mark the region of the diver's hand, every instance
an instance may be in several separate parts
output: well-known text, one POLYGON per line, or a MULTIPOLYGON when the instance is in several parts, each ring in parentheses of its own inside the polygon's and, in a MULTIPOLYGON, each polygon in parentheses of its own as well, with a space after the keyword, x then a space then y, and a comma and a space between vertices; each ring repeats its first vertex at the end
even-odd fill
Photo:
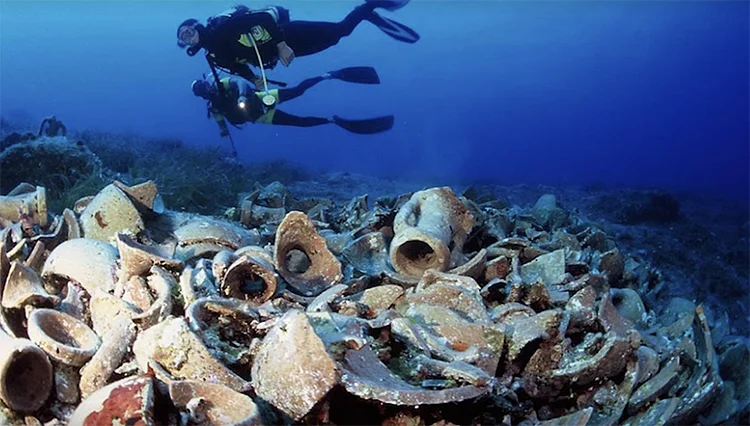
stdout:
POLYGON ((278 42, 277 47, 279 59, 283 65, 288 67, 294 59, 295 55, 294 51, 288 46, 286 42, 283 41, 279 43, 278 42))

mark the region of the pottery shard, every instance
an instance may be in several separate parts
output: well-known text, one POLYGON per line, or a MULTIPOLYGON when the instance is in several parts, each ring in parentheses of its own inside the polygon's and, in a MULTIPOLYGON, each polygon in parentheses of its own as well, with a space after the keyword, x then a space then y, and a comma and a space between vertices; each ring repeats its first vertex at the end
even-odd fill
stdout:
POLYGON ((150 360, 154 360, 175 377, 190 380, 200 380, 222 384, 240 392, 248 391, 249 387, 248 383, 221 364, 209 351, 197 335, 189 329, 185 319, 180 317, 172 317, 142 332, 138 336, 133 346, 133 352, 139 367, 143 372, 148 371, 148 364, 150 360))
POLYGON ((143 212, 146 212, 154 209, 154 203, 158 195, 158 189, 155 183, 151 180, 132 186, 128 186, 116 180, 112 184, 124 192, 138 209, 143 212))
POLYGON ((521 275, 524 281, 528 283, 532 283, 540 279, 548 286, 562 283, 565 278, 565 249, 560 249, 550 253, 541 255, 521 267, 521 275))
POLYGON ((290 310, 280 319, 264 339, 252 366, 252 384, 258 396, 272 404, 296 421, 306 415, 339 381, 340 375, 336 365, 327 352, 321 339, 315 332, 307 316, 302 311, 290 310))
POLYGON ((487 249, 481 249, 481 250, 465 263, 455 268, 448 271, 449 273, 459 275, 467 276, 477 280, 483 277, 483 275, 487 261, 488 254, 487 249))
POLYGON ((241 426, 262 425, 262 420, 257 406, 253 400, 248 396, 221 385, 217 384, 198 381, 175 381, 168 384, 169 395, 175 405, 184 411, 191 412, 191 420, 196 423, 214 426, 241 426))
POLYGON ((528 318, 537 314, 534 310, 527 306, 516 302, 511 302, 493 307, 489 314, 493 322, 509 325, 520 319, 528 318))
POLYGON ((137 425, 148 426, 156 424, 153 419, 154 397, 154 389, 153 379, 148 376, 132 376, 110 384, 99 390, 87 398, 78 406, 69 419, 68 425, 94 426, 99 425, 137 425))
POLYGON ((613 249, 602 254, 600 262, 599 268, 607 277, 610 284, 613 284, 617 282, 622 278, 624 271, 624 260, 622 255, 619 250, 613 249))
POLYGON ((364 399, 375 400, 394 405, 422 405, 443 404, 453 402, 458 402, 478 397, 489 392, 490 387, 470 385, 439 390, 431 390, 409 384, 393 373, 381 362, 373 350, 367 346, 359 350, 347 350, 343 365, 346 372, 342 380, 345 389, 350 393, 364 399))
POLYGON ((678 356, 674 356, 669 359, 664 367, 653 377, 641 385, 631 396, 628 405, 628 412, 632 414, 636 413, 649 403, 655 400, 660 396, 668 391, 668 389, 676 382, 680 369, 681 360, 678 356))
POLYGON ((343 277, 341 264, 330 251, 327 246, 325 239, 318 234, 313 224, 304 212, 293 211, 287 214, 277 230, 274 246, 274 259, 275 267, 291 287, 306 296, 314 296, 319 294, 327 288, 342 281, 343 277), (303 272, 297 273, 287 268, 287 256, 294 250, 301 250, 309 260, 310 266, 303 272))
POLYGON ((110 244, 88 238, 79 238, 65 241, 55 248, 46 260, 42 269, 42 278, 47 281, 55 279, 75 280, 90 294, 94 294, 98 288, 109 290, 115 288, 115 272, 117 267, 116 263, 119 257, 119 251, 110 244))
POLYGON ((596 320, 597 316, 595 308, 596 296, 595 290, 591 286, 587 286, 574 294, 566 304, 565 310, 569 312, 571 317, 570 326, 571 329, 585 329, 593 325, 596 320))
POLYGON ((563 311, 555 310, 547 310, 531 317, 519 319, 513 323, 513 331, 511 335, 508 358, 511 362, 515 361, 523 349, 532 342, 546 339, 554 335, 563 318, 563 311))
POLYGON ((387 264, 388 260, 388 251, 384 235, 380 232, 370 232, 348 243, 341 251, 342 255, 355 269, 360 271, 367 275, 376 276, 388 268, 387 264))
POLYGON ((133 276, 143 276, 147 275, 151 267, 155 265, 164 267, 171 270, 180 269, 184 266, 182 262, 171 258, 173 253, 163 252, 160 247, 142 244, 133 239, 130 235, 119 233, 116 236, 116 244, 120 255, 121 269, 121 279, 128 280, 133 276))
POLYGON ((352 300, 363 304, 372 309, 375 315, 391 307, 397 299, 403 295, 404 291, 399 285, 383 285, 367 289, 359 295, 356 295, 351 298, 352 300))
POLYGON ((507 277, 510 272, 511 268, 511 263, 509 259, 505 256, 499 256, 486 263, 484 274, 484 281, 489 282, 495 278, 504 279, 507 277))
POLYGON ((478 287, 474 289, 470 290, 466 288, 446 283, 436 283, 424 288, 417 287, 417 292, 406 295, 406 302, 414 304, 425 304, 445 307, 459 313, 463 316, 474 322, 481 323, 490 323, 490 318, 484 306, 478 287))
POLYGON ((583 426, 588 425, 593 413, 593 407, 590 407, 577 411, 571 414, 539 422, 539 426, 583 426))
POLYGON ((468 353, 473 346, 477 352, 477 358, 471 362, 493 375, 498 365, 503 343, 498 342, 498 338, 505 338, 500 328, 489 325, 489 321, 485 323, 473 322, 468 321, 457 312, 446 307, 419 303, 411 303, 405 313, 405 316, 426 329, 434 336, 440 336, 449 348, 459 352, 468 353))
POLYGON ((111 183, 100 191, 81 213, 81 225, 85 237, 106 242, 110 242, 118 232, 126 232, 137 234, 145 229, 144 223, 135 206, 123 191, 111 183))

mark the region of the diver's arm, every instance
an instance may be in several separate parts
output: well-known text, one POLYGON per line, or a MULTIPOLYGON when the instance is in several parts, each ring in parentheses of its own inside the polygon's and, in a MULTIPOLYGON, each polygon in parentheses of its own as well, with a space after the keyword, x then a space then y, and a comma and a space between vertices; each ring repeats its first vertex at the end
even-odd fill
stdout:
POLYGON ((235 63, 228 67, 231 72, 243 78, 248 81, 252 82, 256 82, 259 78, 252 70, 249 65, 239 63, 235 63))
POLYGON ((244 78, 249 81, 256 81, 258 78, 252 70, 249 65, 238 62, 225 60, 217 58, 216 57, 212 58, 207 57, 210 63, 212 63, 217 66, 227 69, 231 74, 237 75, 244 78))
POLYGON ((50 119, 46 118, 40 123, 39 133, 38 131, 38 136, 41 136, 44 128, 45 124, 49 122, 49 120, 50 119))
POLYGON ((238 92, 242 96, 246 97, 246 98, 251 96, 252 95, 253 95, 256 90, 245 80, 240 80, 235 83, 238 85, 238 92))

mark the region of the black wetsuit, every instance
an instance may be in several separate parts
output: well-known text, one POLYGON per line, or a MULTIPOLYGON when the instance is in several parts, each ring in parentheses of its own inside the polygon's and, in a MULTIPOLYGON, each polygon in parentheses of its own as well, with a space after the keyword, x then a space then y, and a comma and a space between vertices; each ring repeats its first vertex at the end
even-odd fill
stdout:
POLYGON ((218 19, 201 32, 201 47, 205 48, 212 59, 219 66, 227 69, 232 73, 252 81, 256 76, 247 65, 259 66, 257 54, 249 37, 254 38, 265 67, 274 68, 278 60, 277 44, 284 40, 297 56, 304 56, 317 53, 337 44, 340 39, 351 34, 356 26, 370 15, 376 6, 375 2, 359 5, 340 22, 292 21, 282 19, 277 23, 272 15, 266 11, 238 14, 230 18, 218 19))
MULTIPOLYGON (((224 96, 219 95, 213 98, 209 105, 209 109, 223 133, 227 131, 225 120, 236 126, 250 122, 259 122, 266 124, 301 127, 309 127, 322 125, 331 123, 330 119, 323 117, 306 117, 289 114, 274 108, 270 110, 262 106, 261 100, 262 92, 255 92, 243 81, 232 78, 222 78, 223 92, 224 96), (247 101, 245 108, 240 108, 237 103, 240 96, 246 97, 247 101)), ((279 104, 301 96, 305 91, 324 80, 322 77, 314 77, 305 80, 296 86, 285 89, 279 89, 270 91, 277 99, 279 104)))

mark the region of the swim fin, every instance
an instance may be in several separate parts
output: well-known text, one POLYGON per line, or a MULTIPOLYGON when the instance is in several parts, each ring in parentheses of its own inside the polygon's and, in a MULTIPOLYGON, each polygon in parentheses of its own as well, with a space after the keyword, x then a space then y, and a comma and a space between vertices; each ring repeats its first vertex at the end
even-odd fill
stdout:
POLYGON ((383 8, 389 11, 394 11, 404 7, 408 4, 410 0, 365 0, 366 2, 371 4, 375 7, 383 8))
POLYGON ((374 118, 354 120, 350 119, 345 119, 338 116, 334 116, 334 123, 340 127, 350 132, 358 134, 374 134, 384 132, 391 129, 394 123, 394 115, 388 115, 374 118))
POLYGON ((336 79, 348 82, 364 84, 380 84, 380 80, 376 70, 372 67, 358 66, 356 67, 349 67, 329 72, 330 77, 336 79))
POLYGON ((407 26, 390 19, 383 17, 376 12, 372 11, 365 19, 377 26, 382 31, 391 37, 399 41, 412 44, 417 42, 421 37, 412 29, 407 26))

